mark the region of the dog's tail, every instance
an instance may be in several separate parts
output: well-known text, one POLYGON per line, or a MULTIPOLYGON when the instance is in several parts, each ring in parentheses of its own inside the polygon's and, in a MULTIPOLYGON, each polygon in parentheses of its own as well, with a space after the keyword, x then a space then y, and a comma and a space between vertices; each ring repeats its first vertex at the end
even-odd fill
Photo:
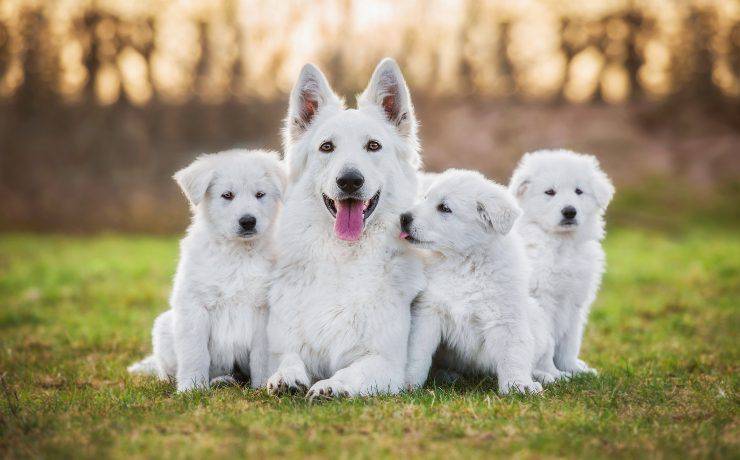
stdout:
POLYGON ((154 356, 155 355, 150 355, 142 360, 131 365, 127 368, 128 372, 132 374, 147 375, 158 375, 158 365, 154 356))

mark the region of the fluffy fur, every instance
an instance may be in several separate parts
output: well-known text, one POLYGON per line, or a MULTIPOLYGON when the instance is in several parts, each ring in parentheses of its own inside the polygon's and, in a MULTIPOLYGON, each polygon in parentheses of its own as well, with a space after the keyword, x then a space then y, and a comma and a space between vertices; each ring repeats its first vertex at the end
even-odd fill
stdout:
POLYGON ((548 346, 537 341, 530 329, 530 317, 535 316, 538 307, 528 293, 529 272, 522 242, 517 234, 510 231, 521 212, 514 199, 505 188, 472 171, 448 170, 437 177, 425 193, 424 197, 412 210, 401 217, 402 237, 415 246, 432 251, 427 255, 426 272, 428 286, 413 305, 406 382, 411 387, 421 386, 426 379, 435 353, 440 367, 464 372, 497 375, 500 393, 519 392, 541 392, 542 385, 532 380, 534 361, 542 361, 544 368, 536 372, 537 376, 548 382, 556 377, 547 371, 559 373, 546 363, 552 361, 552 355, 542 356, 548 346))
POLYGON ((604 213, 614 193, 614 188, 595 157, 562 150, 533 152, 523 157, 514 173, 509 186, 524 213, 515 228, 525 241, 527 254, 533 270, 530 286, 531 292, 545 312, 546 329, 554 343, 554 363, 558 369, 571 375, 585 372, 596 373, 586 363, 579 359, 582 337, 591 305, 597 293, 605 265, 605 257, 600 242, 604 236, 604 213))
POLYGON ((229 377, 236 365, 240 371, 251 376, 253 387, 261 384, 265 377, 266 357, 267 287, 273 262, 272 245, 273 222, 279 209, 286 180, 285 172, 276 154, 270 152, 234 150, 200 157, 188 167, 176 173, 174 177, 191 204, 193 219, 186 236, 181 242, 180 258, 170 301, 171 309, 156 318, 152 333, 153 355, 129 368, 129 372, 155 374, 164 379, 175 377, 178 392, 208 387, 210 383, 229 377))
POLYGON ((271 393, 308 390, 308 397, 351 396, 398 392, 403 386, 411 301, 423 287, 421 264, 397 238, 397 215, 413 203, 416 190, 416 172, 419 162, 416 123, 409 93, 400 70, 393 60, 385 59, 378 65, 367 88, 359 98, 357 109, 345 109, 343 103, 332 91, 322 73, 310 64, 304 67, 292 92, 285 130, 286 158, 290 167, 290 181, 277 236, 280 251, 269 296, 271 309, 268 330, 273 373, 266 385, 271 393), (337 221, 340 211, 351 200, 362 205, 362 225, 360 235, 347 234, 337 221), (342 190, 336 180, 349 170, 364 177, 363 186, 351 193, 342 190), (328 141, 332 149, 322 149, 328 141))

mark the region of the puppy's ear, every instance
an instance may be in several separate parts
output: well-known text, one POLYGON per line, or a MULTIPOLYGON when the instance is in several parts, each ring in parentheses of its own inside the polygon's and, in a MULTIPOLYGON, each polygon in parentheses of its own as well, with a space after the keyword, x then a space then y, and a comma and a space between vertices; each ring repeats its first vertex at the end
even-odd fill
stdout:
POLYGON ((204 198, 208 188, 216 175, 209 155, 202 155, 188 166, 176 172, 173 177, 193 207, 197 206, 204 198))
POLYGON ((590 157, 592 164, 592 177, 591 184, 593 188, 595 198, 598 205, 602 210, 605 210, 612 199, 615 192, 615 189, 610 179, 602 170, 598 161, 595 157, 591 156, 590 157))
POLYGON ((510 180, 508 188, 510 193, 518 199, 521 199, 526 192, 531 181, 527 172, 526 162, 530 154, 525 154, 520 161, 515 170, 510 180))
POLYGON ((477 212, 483 224, 486 229, 504 235, 508 234, 521 213, 520 209, 512 195, 504 188, 491 182, 491 189, 481 194, 477 200, 477 212))
POLYGON ((420 163, 417 150, 417 131, 418 127, 410 94, 402 73, 396 61, 391 58, 385 58, 378 65, 374 71, 368 85, 359 98, 359 107, 371 104, 379 107, 385 117, 397 130, 403 136, 412 142, 413 157, 408 159, 415 166, 420 163))
POLYGON ((280 194, 281 201, 284 198, 287 187, 288 178, 286 170, 285 163, 276 158, 275 162, 271 164, 270 172, 276 186, 280 194))

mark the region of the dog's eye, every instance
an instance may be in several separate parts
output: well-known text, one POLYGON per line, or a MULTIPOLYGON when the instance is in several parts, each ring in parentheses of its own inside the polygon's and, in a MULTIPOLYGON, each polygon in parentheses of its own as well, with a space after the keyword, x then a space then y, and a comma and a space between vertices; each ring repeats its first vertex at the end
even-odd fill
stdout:
POLYGON ((440 203, 437 207, 437 209, 439 212, 446 213, 450 213, 453 211, 444 203, 440 203))
POLYGON ((221 197, 224 199, 229 201, 233 200, 234 196, 234 194, 230 191, 228 191, 223 193, 222 192, 221 197))
POLYGON ((575 191, 576 195, 580 195, 584 193, 583 192, 580 188, 576 188, 575 191))
POLYGON ((380 150, 382 147, 380 143, 374 140, 370 140, 365 147, 367 151, 371 151, 372 152, 380 150))
POLYGON ((545 191, 546 196, 547 195, 552 196, 556 195, 556 194, 555 190, 551 189, 549 189, 545 191))
POLYGON ((265 193, 261 191, 258 191, 255 195, 256 198, 259 199, 260 199, 265 196, 265 193))
POLYGON ((333 143, 334 142, 328 141, 326 142, 325 142, 320 145, 320 149, 322 152, 329 153, 334 151, 335 147, 333 143))

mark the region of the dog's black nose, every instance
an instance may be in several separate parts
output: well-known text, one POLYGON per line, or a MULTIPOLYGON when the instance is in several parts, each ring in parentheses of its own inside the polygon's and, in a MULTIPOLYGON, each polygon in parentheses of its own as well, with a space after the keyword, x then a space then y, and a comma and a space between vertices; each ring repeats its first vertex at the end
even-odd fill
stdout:
POLYGON ((257 219, 253 216, 248 214, 241 217, 238 222, 241 228, 245 231, 254 231, 257 221, 257 219))
POLYGON ((575 218, 577 214, 577 210, 572 206, 566 206, 561 210, 562 216, 568 219, 572 219, 575 218))
POLYGON ((364 178, 362 174, 356 169, 353 169, 342 172, 341 174, 336 180, 337 185, 343 192, 348 193, 354 193, 362 187, 364 183, 364 178))
POLYGON ((408 212, 401 214, 400 219, 400 221, 401 227, 403 231, 408 233, 410 229, 410 226, 413 220, 413 215, 409 212, 408 212))

